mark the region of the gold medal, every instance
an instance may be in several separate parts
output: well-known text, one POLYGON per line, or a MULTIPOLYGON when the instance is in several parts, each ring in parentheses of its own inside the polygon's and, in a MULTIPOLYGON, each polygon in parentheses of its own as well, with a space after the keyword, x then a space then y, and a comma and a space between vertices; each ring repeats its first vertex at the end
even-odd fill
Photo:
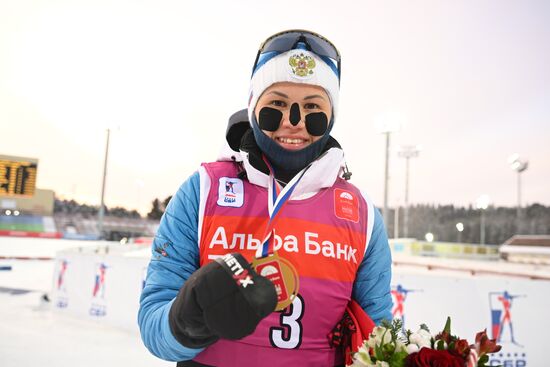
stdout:
POLYGON ((274 254, 261 258, 255 258, 252 262, 252 266, 258 274, 267 278, 274 284, 277 294, 277 305, 275 309, 277 311, 281 311, 291 304, 298 293, 299 287, 299 280, 297 271, 291 263, 287 260, 278 256, 276 252, 274 254))

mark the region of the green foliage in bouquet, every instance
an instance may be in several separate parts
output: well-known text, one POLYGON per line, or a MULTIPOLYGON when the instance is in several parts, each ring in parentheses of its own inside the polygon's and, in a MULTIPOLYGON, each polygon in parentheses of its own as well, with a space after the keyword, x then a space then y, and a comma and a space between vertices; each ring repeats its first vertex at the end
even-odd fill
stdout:
POLYGON ((382 327, 385 328, 380 336, 380 340, 387 340, 386 335, 389 335, 389 342, 379 344, 374 342, 374 356, 377 361, 387 361, 391 366, 400 367, 404 366, 404 360, 408 354, 403 346, 405 342, 400 334, 402 329, 402 319, 397 319, 392 322, 385 320, 382 323, 382 327))
POLYGON ((501 347, 487 337, 486 330, 477 333, 475 344, 471 345, 465 340, 451 334, 451 319, 447 318, 444 329, 434 337, 424 323, 415 333, 408 330, 403 333, 403 327, 402 320, 396 319, 391 322, 384 320, 381 325, 374 328, 368 339, 364 341, 363 346, 354 354, 352 367, 367 367, 371 366, 386 367, 427 367, 436 366, 459 367, 488 367, 489 353, 498 352, 501 347))

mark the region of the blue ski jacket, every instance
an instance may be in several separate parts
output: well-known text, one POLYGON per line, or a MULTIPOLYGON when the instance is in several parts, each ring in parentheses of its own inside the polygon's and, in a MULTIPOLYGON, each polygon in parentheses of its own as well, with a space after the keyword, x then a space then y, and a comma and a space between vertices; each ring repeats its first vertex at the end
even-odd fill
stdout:
MULTIPOLYGON (((199 208, 202 182, 198 171, 184 182, 170 201, 162 218, 152 245, 152 256, 147 272, 146 283, 141 295, 138 316, 138 322, 144 344, 155 356, 168 361, 180 361, 193 359, 203 349, 191 349, 180 344, 173 335, 170 329, 168 316, 172 303, 185 282, 199 267, 199 229, 200 212, 199 208)), ((358 269, 353 287, 352 296, 378 325, 383 319, 391 320, 392 299, 390 291, 391 271, 391 255, 385 228, 379 211, 374 209, 374 223, 364 257, 358 269)), ((247 154, 237 154, 233 150, 229 150, 229 154, 222 153, 221 159, 242 159, 248 172, 253 170, 247 163, 247 154)))

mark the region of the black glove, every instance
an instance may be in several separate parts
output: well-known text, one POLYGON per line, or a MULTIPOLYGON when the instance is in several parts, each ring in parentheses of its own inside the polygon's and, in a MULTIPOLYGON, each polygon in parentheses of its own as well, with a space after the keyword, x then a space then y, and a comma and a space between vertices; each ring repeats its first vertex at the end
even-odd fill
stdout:
POLYGON ((215 342, 220 338, 229 339, 240 339, 252 333, 260 321, 274 311, 277 303, 277 295, 273 283, 266 278, 258 275, 242 255, 238 253, 233 253, 217 259, 194 272, 180 290, 171 308, 169 315, 169 322, 171 330, 176 339, 183 345, 190 348, 199 348, 207 346, 215 342))

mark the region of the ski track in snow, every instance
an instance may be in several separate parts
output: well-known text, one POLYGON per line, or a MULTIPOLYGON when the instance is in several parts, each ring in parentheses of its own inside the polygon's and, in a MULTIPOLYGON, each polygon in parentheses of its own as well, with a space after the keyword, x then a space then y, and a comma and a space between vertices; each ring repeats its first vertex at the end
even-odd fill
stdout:
MULTIPOLYGON (((147 350, 141 341, 136 322, 136 329, 132 331, 59 314, 51 310, 52 305, 42 299, 43 294, 50 292, 53 279, 54 261, 42 260, 0 260, 0 265, 11 265, 12 271, 0 271, 0 366, 5 367, 49 366, 62 367, 132 366, 137 367, 175 366, 175 362, 169 362, 158 359, 147 350), (9 290, 23 290, 28 291, 23 293, 13 292, 9 290)), ((0 256, 45 256, 54 257, 56 251, 72 247, 93 246, 93 244, 80 241, 22 239, 18 238, 0 237, 0 256)))

